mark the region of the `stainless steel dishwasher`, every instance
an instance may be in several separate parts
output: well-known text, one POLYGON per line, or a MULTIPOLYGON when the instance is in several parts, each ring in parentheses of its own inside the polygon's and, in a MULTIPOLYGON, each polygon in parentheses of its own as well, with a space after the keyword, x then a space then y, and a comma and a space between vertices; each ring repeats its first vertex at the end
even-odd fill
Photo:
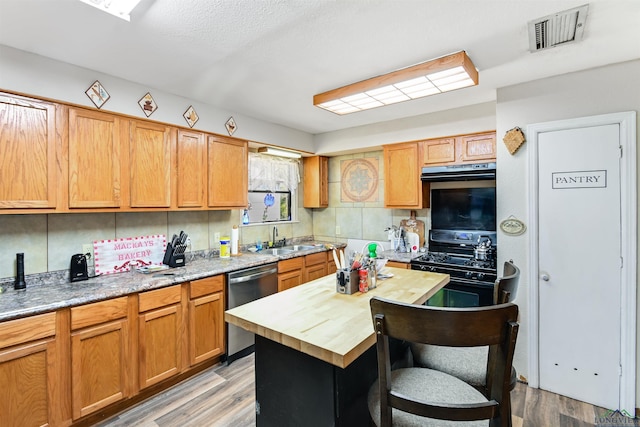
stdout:
MULTIPOLYGON (((227 287, 226 291, 227 299, 227 309, 231 309, 256 300, 265 296, 276 293, 278 288, 277 271, 277 263, 270 264, 254 267, 232 272, 227 274, 227 287)), ((227 339, 227 364, 254 351, 254 334, 234 325, 227 323, 227 331, 226 335, 227 339)))

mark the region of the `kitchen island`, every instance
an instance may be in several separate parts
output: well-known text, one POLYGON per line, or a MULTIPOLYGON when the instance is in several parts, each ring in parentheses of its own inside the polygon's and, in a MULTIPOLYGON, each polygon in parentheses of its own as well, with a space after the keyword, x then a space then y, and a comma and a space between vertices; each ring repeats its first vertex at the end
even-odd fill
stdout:
POLYGON ((225 312, 225 320, 256 334, 255 356, 256 364, 256 418, 258 426, 342 426, 369 425, 365 395, 378 374, 375 350, 375 336, 368 302, 374 295, 402 302, 421 304, 449 282, 449 275, 396 268, 387 268, 394 275, 390 279, 378 281, 378 287, 366 293, 340 294, 336 292, 335 275, 329 275, 283 292, 266 297, 225 312))

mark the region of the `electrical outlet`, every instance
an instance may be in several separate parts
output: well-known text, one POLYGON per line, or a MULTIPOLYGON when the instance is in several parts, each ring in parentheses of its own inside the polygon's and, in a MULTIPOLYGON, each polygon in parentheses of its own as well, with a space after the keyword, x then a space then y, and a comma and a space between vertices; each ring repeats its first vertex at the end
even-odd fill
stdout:
POLYGON ((91 244, 83 244, 82 247, 82 254, 85 254, 87 257, 87 265, 89 266, 93 266, 94 262, 93 257, 93 245, 91 244))
POLYGON ((215 232, 214 235, 214 243, 216 243, 216 244, 220 242, 220 232, 215 232))
POLYGON ((336 235, 340 235, 341 234, 341 230, 340 226, 336 226, 336 235))

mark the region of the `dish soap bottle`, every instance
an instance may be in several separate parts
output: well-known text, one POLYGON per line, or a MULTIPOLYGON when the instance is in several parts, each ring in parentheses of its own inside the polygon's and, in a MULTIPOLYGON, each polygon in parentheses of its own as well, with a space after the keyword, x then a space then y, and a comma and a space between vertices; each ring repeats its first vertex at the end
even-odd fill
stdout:
POLYGON ((249 220, 248 209, 244 209, 243 213, 242 220, 243 225, 245 225, 249 224, 249 220))

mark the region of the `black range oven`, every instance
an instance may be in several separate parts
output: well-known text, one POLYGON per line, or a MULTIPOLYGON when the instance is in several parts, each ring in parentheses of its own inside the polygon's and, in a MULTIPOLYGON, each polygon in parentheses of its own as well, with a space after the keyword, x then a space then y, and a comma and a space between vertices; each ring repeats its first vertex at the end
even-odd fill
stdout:
POLYGON ((428 301, 427 305, 462 307, 468 307, 492 305, 494 300, 494 285, 497 278, 496 258, 497 246, 495 196, 495 187, 477 188, 431 189, 431 220, 432 228, 429 232, 429 252, 410 261, 411 269, 449 274, 451 282, 428 301), (480 242, 485 242, 485 248, 480 254, 475 250, 480 242), (490 249, 486 250, 486 243, 490 241, 490 249))

